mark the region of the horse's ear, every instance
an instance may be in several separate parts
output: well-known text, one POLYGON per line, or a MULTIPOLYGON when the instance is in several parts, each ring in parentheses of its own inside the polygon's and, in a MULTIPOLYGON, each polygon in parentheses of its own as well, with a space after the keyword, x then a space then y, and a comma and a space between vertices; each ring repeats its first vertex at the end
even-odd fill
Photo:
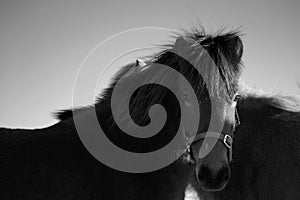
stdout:
POLYGON ((143 60, 139 59, 137 59, 135 65, 135 67, 144 67, 146 64, 143 60))
POLYGON ((187 58, 189 58, 189 56, 194 49, 192 47, 193 43, 194 45, 194 40, 186 38, 185 38, 182 36, 181 36, 176 39, 174 46, 172 50, 172 52, 186 59, 187 58))
POLYGON ((138 67, 139 65, 139 60, 137 58, 135 65, 135 67, 138 67))
POLYGON ((237 58, 238 58, 240 62, 241 59, 243 54, 243 44, 241 38, 238 36, 235 37, 235 41, 236 45, 235 46, 237 58))

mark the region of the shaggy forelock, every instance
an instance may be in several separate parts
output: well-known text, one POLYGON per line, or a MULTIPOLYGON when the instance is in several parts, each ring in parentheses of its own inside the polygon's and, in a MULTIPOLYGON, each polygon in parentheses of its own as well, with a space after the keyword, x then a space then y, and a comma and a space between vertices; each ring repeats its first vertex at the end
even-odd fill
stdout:
MULTIPOLYGON (((199 56, 199 61, 195 67, 202 71, 202 80, 198 75, 197 69, 192 70, 186 67, 186 60, 180 59, 172 53, 175 43, 162 45, 163 50, 155 55, 149 60, 145 70, 141 67, 135 66, 134 64, 128 65, 116 75, 112 83, 109 91, 112 91, 117 82, 124 88, 124 94, 126 94, 126 90, 131 87, 134 87, 139 80, 150 81, 154 79, 158 79, 176 82, 174 74, 157 69, 155 63, 173 67, 188 79, 194 84, 195 92, 200 100, 206 99, 211 97, 216 98, 217 97, 230 99, 237 92, 238 86, 238 81, 241 70, 241 59, 243 48, 241 40, 238 31, 232 31, 227 33, 223 30, 215 34, 205 34, 204 29, 189 32, 185 31, 180 35, 173 36, 176 38, 183 37, 193 41, 195 46, 202 46, 207 52, 209 56, 199 56), (220 87, 220 82, 225 83, 220 87), (226 93, 225 97, 220 95, 226 93), (212 67, 213 64, 217 67, 212 67)), ((142 89, 139 90, 132 101, 131 107, 133 115, 138 115, 137 119, 143 120, 147 118, 141 110, 146 108, 154 102, 159 102, 165 97, 165 90, 160 90, 153 84, 151 91, 142 89)), ((124 113, 125 108, 124 103, 120 103, 120 109, 119 113, 121 117, 124 113)), ((125 96, 121 102, 130 101, 125 96)), ((106 93, 106 98, 111 95, 106 93)))
MULTIPOLYGON (((127 89, 136 86, 136 82, 139 80, 149 81, 155 79, 160 79, 168 81, 175 81, 173 73, 165 73, 161 70, 157 70, 155 63, 173 67, 188 79, 193 85, 195 92, 200 100, 206 99, 211 97, 216 98, 220 94, 226 94, 226 96, 222 95, 221 98, 232 98, 237 91, 239 78, 241 71, 241 59, 243 51, 243 47, 239 31, 233 31, 225 32, 224 29, 214 34, 206 34, 204 29, 201 27, 190 31, 183 30, 181 34, 175 34, 173 38, 183 37, 193 42, 192 46, 201 46, 208 53, 209 57, 199 55, 199 60, 194 69, 187 68, 185 64, 189 61, 182 61, 185 59, 179 59, 172 53, 175 43, 161 45, 162 50, 158 53, 151 56, 145 70, 141 67, 135 65, 135 63, 131 63, 125 66, 116 74, 108 88, 101 94, 96 103, 101 104, 111 99, 113 90, 116 84, 120 84, 124 89, 125 94, 127 89), (199 78, 197 70, 201 71, 202 78, 199 78), (225 83, 220 87, 220 82, 225 83), (212 65, 217 66, 212 68, 212 65)), ((135 96, 132 102, 133 114, 140 115, 142 109, 155 102, 160 102, 166 94, 166 90, 160 90, 154 85, 150 91, 141 89, 135 96)), ((62 120, 72 116, 70 110, 57 112, 56 117, 62 120)), ((119 114, 124 113, 124 103, 130 97, 121 99, 119 114)), ((142 120, 146 116, 140 116, 142 120)), ((78 109, 75 112, 82 110, 78 109)))

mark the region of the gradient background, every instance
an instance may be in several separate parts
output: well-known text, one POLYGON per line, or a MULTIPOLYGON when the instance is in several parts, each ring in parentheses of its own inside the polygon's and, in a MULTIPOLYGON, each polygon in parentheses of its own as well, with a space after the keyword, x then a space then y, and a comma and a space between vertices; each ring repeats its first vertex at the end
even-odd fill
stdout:
MULTIPOLYGON (((300 36, 300 1, 294 0, 277 1, 273 0, 265 1, 200 1, 156 1, 152 0, 144 1, 90 1, 66 0, 62 1, 22 0, 17 1, 9 0, 1 0, 0 7, 0 126, 31 128, 49 126, 57 121, 50 114, 57 109, 71 108, 72 102, 72 88, 79 65, 93 47, 113 34, 132 28, 148 26, 155 26, 176 29, 183 27, 187 28, 196 23, 196 15, 208 31, 215 31, 222 27, 226 26, 230 29, 242 26, 244 49, 244 59, 245 69, 242 77, 244 82, 251 86, 261 88, 269 92, 280 92, 286 94, 300 94, 300 90, 296 83, 300 78, 299 58, 300 36)), ((114 49, 118 49, 119 45, 126 46, 126 42, 110 46, 114 49)), ((161 39, 153 34, 153 44, 161 39)), ((84 102, 84 106, 93 102, 84 102)))

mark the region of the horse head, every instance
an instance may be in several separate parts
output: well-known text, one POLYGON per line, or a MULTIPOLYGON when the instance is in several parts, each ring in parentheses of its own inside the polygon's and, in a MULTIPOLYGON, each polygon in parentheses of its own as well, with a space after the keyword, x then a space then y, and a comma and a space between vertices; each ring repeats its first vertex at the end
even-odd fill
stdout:
POLYGON ((189 46, 194 49, 190 51, 185 48, 183 57, 196 68, 193 77, 198 77, 191 82, 195 91, 192 91, 182 83, 180 88, 181 96, 183 97, 181 106, 183 122, 182 130, 183 134, 186 139, 189 153, 196 165, 195 170, 196 179, 203 190, 210 191, 218 191, 223 189, 230 178, 230 164, 232 161, 232 146, 235 127, 240 124, 237 108, 237 103, 239 98, 237 81, 239 77, 240 69, 239 69, 242 53, 242 43, 239 37, 235 34, 230 34, 219 35, 215 37, 200 35, 191 37, 189 46), (197 50, 195 50, 195 40, 199 45, 201 50, 196 60, 193 56, 197 50), (191 134, 192 130, 192 124, 195 124, 194 120, 198 120, 198 127, 195 135, 191 134), (197 99, 192 98, 192 93, 196 91, 197 99), (198 110, 201 117, 196 118, 198 110))
MULTIPOLYGON (((238 97, 238 85, 241 69, 241 59, 243 48, 238 32, 220 33, 213 35, 207 35, 202 32, 187 33, 178 37, 174 43, 163 51, 156 55, 150 60, 143 62, 139 60, 129 65, 118 74, 111 86, 112 92, 107 94, 109 100, 115 99, 111 106, 116 112, 111 114, 116 125, 105 135, 118 146, 128 151, 145 154, 163 149, 167 156, 175 149, 180 156, 185 156, 188 151, 189 156, 195 164, 195 177, 202 189, 209 191, 218 191, 224 188, 230 177, 230 163, 232 159, 232 147, 234 130, 239 122, 236 108, 238 97), (160 105, 165 109, 164 113, 160 107, 156 105, 160 105)), ((158 155, 158 160, 165 158, 158 155)), ((167 157, 170 161, 174 159, 167 157)))

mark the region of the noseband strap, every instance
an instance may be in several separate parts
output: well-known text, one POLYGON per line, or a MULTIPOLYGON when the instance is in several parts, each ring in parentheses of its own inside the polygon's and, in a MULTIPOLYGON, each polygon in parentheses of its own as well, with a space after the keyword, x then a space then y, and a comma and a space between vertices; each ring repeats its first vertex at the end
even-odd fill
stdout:
POLYGON ((206 138, 215 138, 221 140, 224 145, 228 148, 228 159, 230 163, 232 160, 232 145, 233 141, 232 137, 228 134, 219 133, 215 132, 204 132, 199 134, 198 133, 195 137, 189 138, 187 139, 188 144, 192 145, 192 143, 194 143, 198 141, 203 140, 206 138))
MULTIPOLYGON (((233 139, 231 135, 226 133, 210 132, 203 132, 199 134, 198 134, 194 137, 186 137, 185 131, 183 126, 183 135, 185 139, 186 146, 188 151, 189 157, 193 157, 193 155, 191 153, 191 145, 196 142, 202 140, 203 140, 207 137, 208 138, 215 138, 222 141, 222 142, 226 147, 228 150, 228 159, 229 163, 232 162, 232 149, 233 139)), ((234 129, 241 124, 237 108, 236 110, 235 108, 235 124, 234 129)))

